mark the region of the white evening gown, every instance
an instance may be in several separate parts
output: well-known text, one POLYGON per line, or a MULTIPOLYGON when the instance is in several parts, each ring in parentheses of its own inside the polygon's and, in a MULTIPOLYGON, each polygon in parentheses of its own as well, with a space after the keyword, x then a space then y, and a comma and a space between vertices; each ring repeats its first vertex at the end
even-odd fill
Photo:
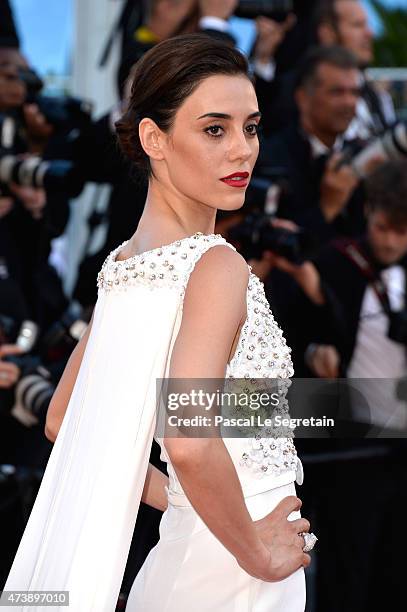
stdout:
MULTIPOLYGON (((180 326, 185 288, 195 264, 207 249, 217 245, 230 245, 219 235, 197 234, 120 262, 114 260, 125 243, 108 256, 98 276, 98 295, 91 332, 77 379, 59 434, 52 450, 38 494, 4 589, 38 591, 69 590, 70 606, 5 606, 7 612, 45 612, 52 610, 75 612, 114 612, 123 576, 142 493, 156 421, 156 380, 168 376, 172 348, 180 326)), ((160 524, 160 541, 150 553, 134 582, 126 608, 127 612, 241 612, 303 612, 305 605, 305 572, 301 569, 282 582, 268 583, 249 576, 202 522, 184 494, 161 440, 157 438, 168 466, 170 480, 168 494, 169 504, 160 524)), ((295 493, 294 481, 302 482, 302 467, 291 438, 258 436, 250 439, 226 438, 225 442, 236 468, 249 512, 253 519, 261 518, 271 511, 282 498, 295 493)), ((261 282, 251 271, 247 291, 247 319, 241 331, 235 353, 225 372, 225 379, 289 378, 293 373, 290 350, 270 311, 261 282)), ((299 518, 300 512, 293 512, 289 519, 299 518)))

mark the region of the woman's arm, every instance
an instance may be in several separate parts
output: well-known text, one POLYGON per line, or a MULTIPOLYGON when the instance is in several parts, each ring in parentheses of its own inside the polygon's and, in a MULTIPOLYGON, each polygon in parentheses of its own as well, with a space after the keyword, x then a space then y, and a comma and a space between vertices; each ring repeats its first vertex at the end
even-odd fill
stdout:
POLYGON ((59 430, 61 425, 71 396, 80 367, 90 333, 93 319, 93 314, 91 320, 85 332, 72 352, 66 365, 62 376, 51 399, 46 418, 45 435, 51 442, 55 442, 59 430))
MULTIPOLYGON (((301 539, 295 534, 298 542, 283 550, 280 544, 271 555, 272 547, 265 544, 266 538, 261 538, 257 529, 248 512, 236 470, 223 441, 220 437, 212 438, 175 438, 167 437, 164 442, 181 484, 192 505, 211 531, 236 558, 239 564, 252 575, 265 580, 280 580, 308 562, 301 548, 301 539)), ((176 379, 223 379, 236 330, 246 310, 246 293, 248 281, 248 267, 241 255, 226 246, 215 246, 206 252, 200 259, 190 277, 185 295, 182 320, 171 358, 169 377, 176 379)), ((281 512, 270 523, 289 539, 288 531, 291 526, 281 512)), ((293 496, 287 503, 299 509, 300 501, 293 496)), ((291 542, 297 542, 290 531, 291 542)), ((307 527, 306 520, 300 527, 307 527)))

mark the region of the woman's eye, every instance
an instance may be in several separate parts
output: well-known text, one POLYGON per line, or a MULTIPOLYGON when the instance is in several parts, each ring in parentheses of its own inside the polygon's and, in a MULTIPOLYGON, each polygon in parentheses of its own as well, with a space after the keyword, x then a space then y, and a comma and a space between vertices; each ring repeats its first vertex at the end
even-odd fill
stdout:
POLYGON ((249 134, 254 136, 258 134, 259 132, 260 127, 258 124, 254 123, 247 126, 246 130, 247 130, 249 134))
POLYGON ((223 130, 222 126, 216 125, 212 125, 214 126, 210 126, 204 130, 207 133, 211 136, 216 137, 220 137, 221 135, 221 133, 219 133, 219 130, 223 130))
MULTIPOLYGON (((222 133, 225 129, 219 125, 213 125, 203 130, 212 137, 217 138, 222 137, 222 133)), ((245 128, 247 132, 250 136, 256 136, 259 132, 259 125, 256 123, 254 123, 249 125, 245 128)))

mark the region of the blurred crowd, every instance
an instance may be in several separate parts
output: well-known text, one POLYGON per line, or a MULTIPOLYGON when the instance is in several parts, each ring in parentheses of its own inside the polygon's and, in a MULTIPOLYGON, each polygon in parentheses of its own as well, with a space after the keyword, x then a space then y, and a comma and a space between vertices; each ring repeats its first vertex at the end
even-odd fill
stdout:
MULTIPOLYGON (((185 32, 202 31, 231 45, 237 44, 228 23, 233 15, 254 19, 257 34, 248 57, 262 115, 259 156, 243 209, 232 213, 219 211, 215 230, 235 245, 263 281, 271 308, 291 348, 296 377, 336 380, 366 379, 365 399, 374 398, 369 410, 350 400, 351 424, 342 438, 296 441, 305 466, 305 482, 298 492, 319 539, 311 583, 309 609, 321 612, 369 612, 388 606, 395 611, 406 608, 402 585, 403 554, 398 517, 406 499, 407 483, 405 434, 407 427, 405 394, 407 329, 406 284, 407 242, 407 126, 397 119, 390 94, 367 79, 366 70, 373 62, 373 36, 364 6, 359 0, 284 1, 190 0, 152 0, 146 3, 124 2, 121 59, 116 78, 120 104, 95 121, 87 104, 71 97, 50 99, 41 94, 43 83, 21 50, 7 2, 2 6, 5 28, 0 37, 0 532, 1 544, 0 583, 7 575, 53 444, 43 434, 49 401, 71 353, 89 321, 97 298, 96 277, 107 254, 135 231, 143 209, 148 184, 121 158, 112 126, 125 105, 131 69, 140 57, 160 40, 185 32), (64 233, 70 214, 70 200, 81 192, 87 182, 108 183, 112 187, 107 213, 108 234, 101 250, 82 259, 72 295, 65 295, 63 281, 50 258, 53 240, 64 233)), ((157 541, 160 512, 143 507, 139 515, 123 585, 123 600, 150 547, 157 541)), ((163 469, 155 446, 152 452, 152 462, 163 469)), ((96 227, 102 221, 96 213, 89 226, 96 227)))

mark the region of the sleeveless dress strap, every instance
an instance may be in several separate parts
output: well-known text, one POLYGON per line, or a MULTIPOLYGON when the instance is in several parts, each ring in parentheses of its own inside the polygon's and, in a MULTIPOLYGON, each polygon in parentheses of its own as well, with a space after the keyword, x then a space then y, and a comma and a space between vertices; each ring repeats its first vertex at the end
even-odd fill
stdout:
POLYGON ((193 257, 190 257, 184 271, 181 295, 184 296, 189 279, 197 263, 206 252, 212 247, 221 245, 223 246, 227 246, 236 251, 236 249, 233 245, 226 241, 226 239, 219 234, 213 234, 209 236, 198 233, 192 237, 192 240, 196 240, 196 246, 193 257))

